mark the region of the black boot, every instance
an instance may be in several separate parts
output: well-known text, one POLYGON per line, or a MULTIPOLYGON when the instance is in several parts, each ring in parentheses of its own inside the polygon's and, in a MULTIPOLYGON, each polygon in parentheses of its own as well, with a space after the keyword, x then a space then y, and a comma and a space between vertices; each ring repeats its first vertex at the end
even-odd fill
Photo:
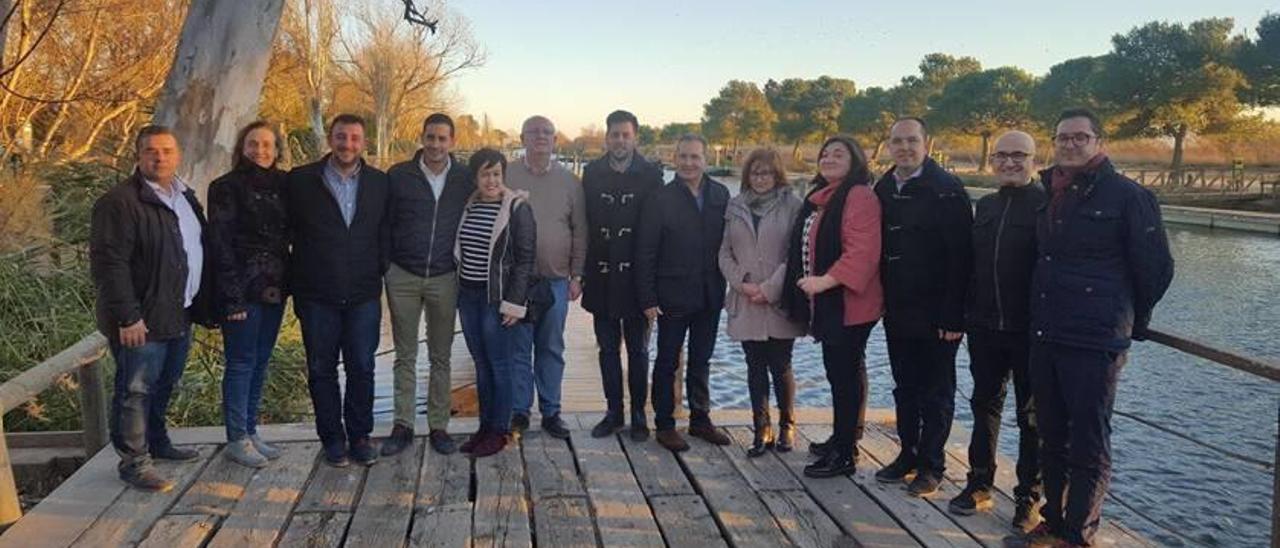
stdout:
POLYGON ((794 445, 795 431, 794 405, 795 395, 795 385, 794 376, 788 362, 787 368, 780 375, 776 375, 774 379, 774 388, 779 412, 778 435, 775 441, 775 450, 779 452, 788 452, 792 450, 794 445))
POLYGON ((757 416, 754 439, 752 445, 747 451, 747 455, 752 458, 761 456, 765 454, 769 447, 773 445, 773 436, 772 429, 767 413, 763 418, 763 424, 757 416))

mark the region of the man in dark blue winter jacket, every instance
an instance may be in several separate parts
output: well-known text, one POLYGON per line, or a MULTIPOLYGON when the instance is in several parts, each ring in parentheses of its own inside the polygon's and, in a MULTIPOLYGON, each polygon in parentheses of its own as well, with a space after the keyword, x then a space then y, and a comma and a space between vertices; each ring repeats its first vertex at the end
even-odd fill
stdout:
POLYGON ((1038 537, 1053 537, 1072 545, 1088 545, 1100 525, 1101 503, 1110 479, 1110 419, 1119 375, 1132 339, 1142 340, 1153 309, 1172 281, 1173 263, 1155 195, 1116 171, 1101 149, 1102 130, 1096 115, 1084 109, 1064 111, 1059 117, 1054 138, 1056 166, 1041 172, 1041 180, 1050 186, 1050 200, 1037 219, 1038 259, 1032 282, 1031 347, 1030 371, 1042 444, 1041 461, 1046 502, 1041 511, 1044 522, 1031 534, 1038 537))

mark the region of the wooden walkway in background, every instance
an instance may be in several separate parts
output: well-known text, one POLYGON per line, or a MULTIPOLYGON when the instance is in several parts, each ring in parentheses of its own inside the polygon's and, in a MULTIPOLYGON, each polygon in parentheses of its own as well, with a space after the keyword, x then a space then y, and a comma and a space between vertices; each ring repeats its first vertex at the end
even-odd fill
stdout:
MULTIPOLYGON (((856 476, 817 480, 803 477, 807 440, 826 438, 828 410, 800 410, 800 451, 748 459, 744 451, 751 438, 747 411, 719 411, 712 415, 737 444, 720 448, 692 438, 690 451, 674 455, 654 442, 632 443, 626 436, 592 439, 587 431, 599 415, 565 415, 574 430, 571 441, 556 440, 535 430, 525 435, 520 446, 474 461, 461 454, 438 456, 419 438, 413 449, 369 467, 332 468, 320 463, 313 428, 310 424, 265 426, 262 435, 284 444, 284 457, 257 472, 232 464, 221 455, 221 428, 193 428, 174 431, 175 442, 199 448, 200 460, 160 465, 179 485, 167 494, 148 494, 127 488, 115 475, 116 457, 110 448, 103 450, 0 538, 0 546, 291 547, 689 546, 693 547, 978 546, 1018 545, 1009 537, 1013 465, 1001 462, 995 510, 966 518, 946 513, 946 501, 961 489, 965 473, 963 443, 949 443, 948 481, 938 495, 929 499, 911 498, 902 486, 876 483, 871 473, 896 455, 897 448, 887 411, 874 411, 861 449, 864 456, 856 476)), ((1150 544, 1113 524, 1106 524, 1100 546, 1142 546, 1150 544)), ((474 419, 457 419, 453 431, 463 433, 475 427, 474 419)))

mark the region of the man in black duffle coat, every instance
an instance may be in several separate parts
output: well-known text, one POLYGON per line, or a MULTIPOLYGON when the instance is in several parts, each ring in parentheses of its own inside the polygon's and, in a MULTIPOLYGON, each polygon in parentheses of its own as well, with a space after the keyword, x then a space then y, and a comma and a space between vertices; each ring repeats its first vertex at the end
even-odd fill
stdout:
POLYGON ((645 412, 648 386, 648 342, 649 326, 636 297, 635 284, 634 251, 642 204, 662 185, 662 170, 656 165, 648 161, 636 152, 638 121, 629 111, 617 110, 606 118, 607 154, 585 166, 583 178, 588 235, 582 306, 593 315, 593 327, 599 350, 599 364, 607 409, 606 415, 592 430, 593 437, 606 437, 618 431, 625 423, 621 346, 625 339, 627 355, 627 390, 630 396, 631 438, 638 442, 648 438, 648 430, 645 412))
POLYGON ((896 166, 878 181, 875 189, 882 208, 882 247, 881 276, 885 292, 885 330, 890 363, 895 383, 894 398, 901 453, 875 476, 882 482, 902 482, 913 472, 917 473, 907 488, 912 495, 927 496, 936 492, 944 474, 945 443, 951 429, 954 412, 955 356, 964 328, 964 307, 971 269, 971 236, 972 212, 969 198, 960 180, 926 156, 928 137, 924 121, 917 118, 902 118, 892 125, 888 144, 896 166))

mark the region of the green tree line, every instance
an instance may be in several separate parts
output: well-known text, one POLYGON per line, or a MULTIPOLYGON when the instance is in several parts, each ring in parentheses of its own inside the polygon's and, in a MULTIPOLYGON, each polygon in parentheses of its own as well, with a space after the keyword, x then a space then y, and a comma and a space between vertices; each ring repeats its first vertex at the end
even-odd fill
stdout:
POLYGON ((1170 168, 1176 172, 1182 169, 1184 144, 1188 135, 1239 134, 1265 123, 1254 108, 1280 106, 1280 13, 1267 13, 1250 35, 1237 34, 1231 18, 1210 18, 1187 23, 1151 22, 1114 36, 1108 54, 1064 60, 1039 77, 1017 67, 984 68, 977 59, 934 52, 923 57, 916 74, 903 77, 896 86, 858 89, 853 80, 827 76, 810 79, 769 80, 763 84, 732 79, 704 105, 700 122, 641 128, 642 142, 667 142, 688 131, 701 131, 708 139, 735 149, 741 144, 769 141, 790 144, 795 157, 801 144, 816 142, 836 132, 850 133, 877 157, 890 124, 897 116, 925 116, 934 132, 981 139, 980 171, 986 171, 991 138, 1002 129, 1039 127, 1050 131, 1057 113, 1068 107, 1088 107, 1100 113, 1110 138, 1163 137, 1174 141, 1170 168))

